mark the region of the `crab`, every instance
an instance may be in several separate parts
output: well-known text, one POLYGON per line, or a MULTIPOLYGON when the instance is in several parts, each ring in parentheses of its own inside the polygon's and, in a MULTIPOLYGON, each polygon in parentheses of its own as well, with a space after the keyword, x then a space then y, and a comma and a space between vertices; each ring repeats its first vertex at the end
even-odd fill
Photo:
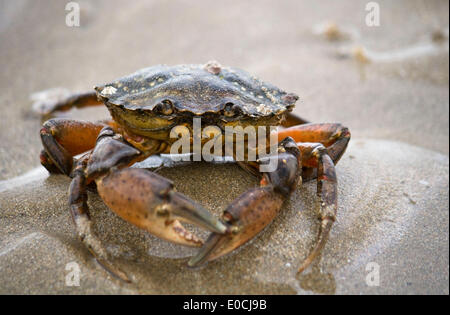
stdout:
POLYGON ((107 84, 98 85, 91 92, 73 93, 57 90, 40 95, 33 105, 34 110, 47 117, 59 111, 105 104, 113 119, 96 122, 89 122, 60 118, 52 118, 46 121, 40 131, 43 148, 39 161, 51 173, 64 174, 72 178, 69 190, 69 206, 78 237, 106 270, 126 281, 130 281, 128 275, 112 263, 112 259, 94 231, 87 203, 87 188, 94 184, 100 196, 109 209, 126 221, 160 238, 181 245, 200 247, 199 252, 188 261, 188 266, 199 266, 227 254, 252 239, 272 221, 282 208, 283 204, 302 182, 316 178, 320 227, 316 243, 298 269, 300 273, 315 260, 325 245, 337 212, 337 183, 335 165, 344 153, 350 138, 349 129, 338 123, 310 123, 291 112, 299 96, 293 93, 288 93, 241 70, 223 66, 216 62, 209 62, 204 65, 160 65, 146 68, 107 84), (237 197, 223 212, 221 217, 217 218, 201 205, 176 190, 172 182, 150 170, 130 167, 135 163, 157 154, 169 153, 175 140, 169 136, 174 127, 182 125, 192 131, 193 118, 202 118, 202 125, 215 125, 222 131, 228 126, 282 126, 274 133, 277 140, 276 152, 250 162, 247 155, 238 164, 260 179, 260 184, 237 197), (205 242, 183 226, 181 222, 188 222, 212 232, 205 242), (276 168, 271 171, 261 171, 262 162, 275 162, 276 168))

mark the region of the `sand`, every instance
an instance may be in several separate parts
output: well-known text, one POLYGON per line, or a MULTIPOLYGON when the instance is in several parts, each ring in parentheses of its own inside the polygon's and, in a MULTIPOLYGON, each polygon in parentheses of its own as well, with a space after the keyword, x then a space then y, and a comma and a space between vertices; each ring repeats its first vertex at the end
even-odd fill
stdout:
MULTIPOLYGON (((3 111, 0 117, 0 241, 0 293, 125 293, 175 293, 372 294, 448 294, 449 247, 448 238, 449 127, 448 60, 448 1, 381 1, 381 27, 367 27, 364 22, 366 1, 314 2, 286 1, 274 3, 267 1, 220 3, 201 1, 195 6, 186 1, 136 1, 126 5, 119 1, 79 1, 82 11, 79 29, 65 26, 64 3, 25 1, 0 1, 0 107, 3 111), (296 268, 312 246, 318 227, 315 212, 315 183, 308 183, 298 189, 273 223, 253 241, 239 250, 200 269, 187 269, 186 260, 196 251, 159 240, 126 223, 109 211, 96 194, 90 192, 89 203, 98 232, 119 265, 133 277, 133 284, 125 284, 106 273, 77 241, 67 207, 68 178, 56 175, 49 176, 39 164, 38 156, 41 146, 38 135, 41 120, 31 112, 30 94, 51 87, 64 87, 74 90, 83 90, 152 64, 203 63, 211 59, 241 68, 300 96, 296 112, 314 122, 342 122, 350 128, 353 138, 347 152, 337 167, 339 182, 339 213, 329 241, 319 262, 299 277, 295 275, 296 268), (314 32, 315 26, 325 21, 332 21, 351 37, 332 42, 314 32), (76 262, 81 268, 80 287, 66 286, 66 263, 76 262), (379 265, 380 286, 366 285, 367 265, 370 261, 379 265), (354 46, 360 47, 370 63, 363 63, 354 46), (443 36, 443 41, 433 43, 432 38, 439 30, 443 36)), ((159 173, 175 181, 178 190, 197 200, 217 215, 240 193, 258 183, 234 164, 193 163, 187 166, 164 167, 159 173)), ((92 120, 108 116, 103 108, 74 111, 61 116, 92 120)))

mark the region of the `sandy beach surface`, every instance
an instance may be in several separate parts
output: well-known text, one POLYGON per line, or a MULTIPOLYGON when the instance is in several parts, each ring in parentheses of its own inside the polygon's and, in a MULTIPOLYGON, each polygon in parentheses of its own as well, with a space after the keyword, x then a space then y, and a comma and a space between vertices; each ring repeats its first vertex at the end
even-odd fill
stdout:
MULTIPOLYGON (((81 12, 80 27, 67 27, 65 1, 0 0, 0 144, 0 293, 61 293, 74 294, 107 293, 138 294, 144 293, 219 294, 449 294, 449 82, 448 1, 380 1, 380 26, 366 26, 366 1, 230 1, 226 2, 192 1, 79 1, 81 12), (186 268, 187 259, 195 250, 164 242, 127 223, 108 210, 96 193, 89 193, 89 204, 98 233, 119 266, 132 276, 133 283, 127 284, 112 277, 101 268, 77 239, 67 206, 67 195, 70 179, 60 175, 49 175, 39 164, 41 118, 31 111, 31 93, 55 87, 83 91, 141 68, 157 64, 204 63, 210 60, 242 69, 301 97, 294 112, 314 122, 340 122, 350 128, 353 136, 348 150, 338 165, 339 212, 329 240, 319 261, 298 277, 295 271, 314 243, 317 232, 315 182, 308 182, 294 193, 279 216, 253 241, 231 254, 201 268, 186 268), (66 286, 66 265, 75 262, 80 268, 80 286, 66 286), (379 267, 380 283, 374 287, 367 278, 374 264, 379 267)), ((217 216, 239 194, 259 183, 234 163, 214 164, 198 162, 161 168, 159 173, 173 180, 178 190, 198 201, 217 216)), ((95 121, 109 116, 105 108, 98 107, 64 113, 58 116, 95 121)), ((156 157, 143 166, 150 167, 166 162, 156 157)), ((197 231, 204 238, 208 233, 197 231)))

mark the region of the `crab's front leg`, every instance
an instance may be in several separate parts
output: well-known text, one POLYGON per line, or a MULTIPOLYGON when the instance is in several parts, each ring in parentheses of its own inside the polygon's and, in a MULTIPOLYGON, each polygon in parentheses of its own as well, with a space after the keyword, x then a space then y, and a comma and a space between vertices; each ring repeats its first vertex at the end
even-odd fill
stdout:
POLYGON ((279 143, 278 154, 270 157, 267 159, 275 159, 278 167, 272 172, 264 173, 259 187, 248 190, 232 202, 223 213, 222 218, 230 227, 230 232, 224 235, 220 235, 216 233, 212 233, 207 241, 198 254, 189 261, 189 266, 196 266, 208 261, 218 258, 230 252, 250 240, 262 230, 273 220, 280 210, 283 203, 296 188, 301 176, 301 153, 295 142, 292 138, 287 138, 279 143))
POLYGON ((73 171, 73 178, 69 190, 69 201, 70 211, 76 230, 78 237, 99 263, 101 265, 112 274, 127 282, 130 282, 130 280, 125 272, 111 263, 111 260, 107 251, 103 246, 100 240, 94 230, 87 203, 87 182, 85 174, 86 165, 87 161, 87 157, 80 159, 73 171))
MULTIPOLYGON (((100 264, 113 274, 124 280, 129 281, 127 275, 112 264, 109 255, 94 232, 87 205, 86 185, 95 180, 98 192, 109 208, 125 220, 148 231, 154 235, 175 243, 191 246, 201 246, 202 241, 183 227, 179 221, 191 223, 218 233, 226 233, 227 227, 221 221, 214 217, 204 208, 180 193, 174 191, 172 183, 163 177, 146 170, 126 167, 146 157, 150 152, 145 153, 138 150, 125 141, 109 127, 105 127, 99 134, 95 148, 78 160, 72 175, 73 179, 69 189, 70 199, 70 210, 80 239, 91 252, 100 264)), ((155 140, 154 151, 158 149, 159 145, 155 140)))

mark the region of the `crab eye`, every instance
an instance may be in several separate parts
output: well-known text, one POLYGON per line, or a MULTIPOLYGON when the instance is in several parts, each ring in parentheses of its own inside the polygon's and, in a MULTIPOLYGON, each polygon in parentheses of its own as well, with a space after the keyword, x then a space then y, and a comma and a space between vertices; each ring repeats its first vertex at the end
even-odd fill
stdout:
POLYGON ((237 115, 240 111, 240 107, 239 106, 234 104, 230 102, 226 103, 223 110, 224 116, 229 117, 233 117, 237 115))
POLYGON ((171 115, 173 112, 173 105, 171 101, 169 100, 163 100, 162 102, 158 103, 155 107, 155 111, 156 111, 164 115, 171 115))

